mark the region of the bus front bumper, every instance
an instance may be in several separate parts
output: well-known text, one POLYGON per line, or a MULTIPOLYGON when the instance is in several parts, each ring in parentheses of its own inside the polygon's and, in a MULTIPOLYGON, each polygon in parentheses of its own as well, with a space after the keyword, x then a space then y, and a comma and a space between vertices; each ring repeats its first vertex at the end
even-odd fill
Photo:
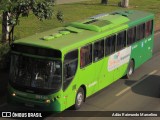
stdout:
POLYGON ((38 100, 27 98, 25 98, 21 96, 16 95, 13 93, 8 92, 7 99, 7 101, 10 105, 11 104, 18 106, 23 107, 27 110, 36 111, 34 110, 39 111, 43 111, 54 112, 58 112, 62 111, 61 105, 59 100, 55 99, 50 101, 38 100))

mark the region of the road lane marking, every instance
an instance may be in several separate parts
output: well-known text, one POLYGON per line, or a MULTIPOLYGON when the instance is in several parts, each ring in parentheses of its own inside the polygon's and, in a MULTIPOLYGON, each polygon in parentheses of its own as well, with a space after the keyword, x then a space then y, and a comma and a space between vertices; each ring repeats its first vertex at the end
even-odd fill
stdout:
POLYGON ((129 86, 118 93, 116 95, 117 97, 121 95, 129 90, 133 87, 137 85, 138 84, 151 75, 155 74, 157 71, 158 70, 155 70, 153 71, 145 76, 145 77, 133 84, 134 85, 129 86))
POLYGON ((8 104, 6 103, 4 103, 0 105, 0 107, 2 107, 8 104))

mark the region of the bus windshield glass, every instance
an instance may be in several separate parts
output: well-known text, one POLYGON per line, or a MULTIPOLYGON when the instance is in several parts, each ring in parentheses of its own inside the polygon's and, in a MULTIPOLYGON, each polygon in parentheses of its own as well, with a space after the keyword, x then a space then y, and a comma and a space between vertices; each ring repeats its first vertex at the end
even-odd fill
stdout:
POLYGON ((55 60, 49 60, 36 58, 20 55, 12 54, 11 61, 10 78, 11 82, 17 85, 30 87, 34 88, 49 89, 55 89, 57 90, 61 88, 62 80, 62 68, 61 61, 55 60))

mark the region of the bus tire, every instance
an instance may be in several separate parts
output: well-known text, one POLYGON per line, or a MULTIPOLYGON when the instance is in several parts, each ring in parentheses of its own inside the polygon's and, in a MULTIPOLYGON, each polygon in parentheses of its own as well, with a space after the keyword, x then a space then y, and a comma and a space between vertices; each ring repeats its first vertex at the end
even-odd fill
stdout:
POLYGON ((129 79, 133 73, 134 71, 134 61, 132 60, 130 60, 127 70, 126 78, 128 78, 129 79))
POLYGON ((84 91, 82 87, 81 86, 77 92, 75 100, 74 109, 77 110, 81 107, 84 102, 84 91))

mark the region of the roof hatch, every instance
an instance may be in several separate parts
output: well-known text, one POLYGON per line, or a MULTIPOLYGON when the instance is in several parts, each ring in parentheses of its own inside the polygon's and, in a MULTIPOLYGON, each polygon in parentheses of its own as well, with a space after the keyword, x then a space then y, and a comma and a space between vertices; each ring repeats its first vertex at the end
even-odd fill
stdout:
POLYGON ((58 32, 60 33, 55 33, 51 35, 46 36, 45 35, 42 39, 47 41, 52 40, 56 38, 58 38, 64 35, 70 34, 70 31, 64 30, 60 31, 58 32))
POLYGON ((118 25, 123 24, 129 21, 128 17, 125 16, 121 14, 101 14, 91 17, 88 19, 82 22, 73 22, 70 24, 68 25, 75 28, 84 29, 92 31, 101 32, 105 30, 109 29, 118 25))

